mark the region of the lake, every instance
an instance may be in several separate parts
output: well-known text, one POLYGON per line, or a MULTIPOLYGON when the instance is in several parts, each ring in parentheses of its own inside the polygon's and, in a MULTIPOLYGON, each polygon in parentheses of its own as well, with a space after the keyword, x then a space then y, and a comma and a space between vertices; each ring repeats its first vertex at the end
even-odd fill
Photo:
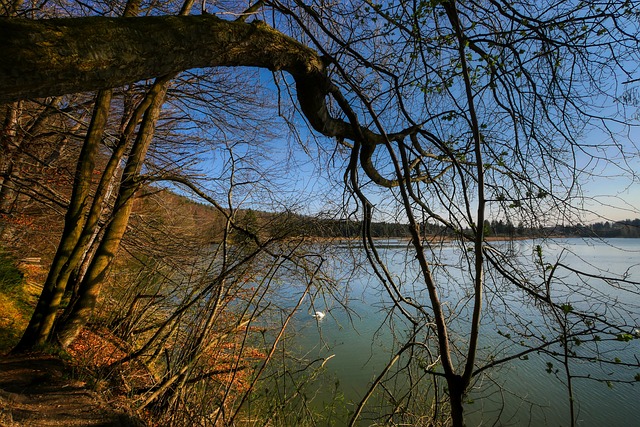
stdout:
MULTIPOLYGON (((360 260, 362 268, 341 282, 342 298, 307 298, 293 320, 292 333, 285 343, 287 349, 306 359, 324 358, 324 367, 314 381, 316 393, 307 396, 313 409, 335 412, 324 422, 328 425, 342 425, 393 355, 394 335, 400 342, 409 325, 397 320, 390 329, 388 313, 389 298, 364 261, 360 260), (317 309, 326 312, 324 319, 316 319, 312 315, 317 309)), ((562 384, 566 379, 560 365, 548 354, 534 352, 490 370, 480 376, 468 398, 465 411, 467 425, 570 425, 567 388, 562 384)), ((570 349, 585 360, 571 366, 573 379, 578 426, 628 426, 640 419, 640 381, 634 384, 606 383, 620 376, 632 382, 639 369, 631 369, 612 363, 598 363, 589 359, 596 345, 608 362, 640 360, 640 339, 624 343, 605 335, 601 342, 590 344, 575 341, 570 349)), ((535 264, 535 245, 542 245, 545 261, 551 262, 561 255, 564 264, 594 273, 601 269, 611 275, 624 274, 627 281, 640 280, 640 240, 616 239, 594 242, 577 238, 553 242, 519 241, 495 245, 513 245, 510 249, 531 265, 535 264)), ((525 336, 522 324, 540 334, 552 327, 543 322, 538 311, 525 303, 520 292, 511 290, 502 282, 493 280, 488 273, 487 310, 492 314, 484 316, 479 352, 480 359, 499 358, 520 351, 515 335, 525 336)), ((580 304, 598 304, 604 296, 635 306, 634 324, 640 326, 640 298, 637 286, 626 284, 633 292, 583 277, 579 280, 567 270, 559 268, 556 273, 560 284, 554 286, 554 297, 572 302, 574 310, 583 309, 580 304), (590 285, 594 290, 589 294, 582 294, 590 285)), ((420 286, 410 252, 402 242, 395 242, 380 251, 392 274, 401 281, 415 300, 426 298, 420 286)), ((444 267, 434 273, 441 282, 457 283, 460 278, 460 249, 444 244, 436 250, 444 267)), ((441 292, 450 310, 463 313, 452 325, 464 331, 468 306, 454 304, 466 291, 461 286, 441 292)), ((285 292, 293 299, 298 298, 303 289, 290 283, 285 292)), ((624 316, 613 304, 610 319, 624 316)), ((534 346, 533 342, 521 338, 521 345, 534 346)), ((371 400, 371 411, 375 412, 375 401, 371 400)), ((557 346, 552 350, 562 352, 562 348, 557 346)), ((345 267, 350 262, 345 254, 345 267)), ((459 342, 466 342, 462 334, 459 342)))

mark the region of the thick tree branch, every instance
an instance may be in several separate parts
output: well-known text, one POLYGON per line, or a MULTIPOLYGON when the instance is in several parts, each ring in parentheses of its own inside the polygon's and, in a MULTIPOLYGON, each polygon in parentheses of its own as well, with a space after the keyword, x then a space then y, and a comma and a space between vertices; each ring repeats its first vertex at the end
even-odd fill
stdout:
POLYGON ((38 97, 108 88, 193 68, 224 66, 252 66, 286 71, 295 76, 325 78, 324 64, 316 52, 259 21, 250 24, 223 20, 211 15, 194 16, 163 16, 132 18, 116 18, 94 17, 41 20, 5 19, 0 20, 0 55, 14 61, 4 61, 0 67, 0 103, 30 97, 38 97))
POLYGON ((115 87, 134 82, 195 68, 212 67, 257 67, 288 72, 295 79, 298 101, 303 113, 313 128, 326 136, 359 141, 362 147, 361 158, 363 168, 370 178, 381 185, 392 186, 396 183, 382 177, 371 163, 371 157, 376 146, 392 141, 399 141, 418 129, 411 128, 395 134, 381 135, 359 125, 357 120, 346 121, 332 117, 327 106, 327 96, 333 96, 345 111, 344 99, 327 75, 326 62, 317 52, 261 22, 226 21, 211 15, 193 16, 162 16, 127 18, 89 17, 42 20, 0 19, 0 57, 15 59, 0 63, 0 103, 35 97, 41 97, 115 87))

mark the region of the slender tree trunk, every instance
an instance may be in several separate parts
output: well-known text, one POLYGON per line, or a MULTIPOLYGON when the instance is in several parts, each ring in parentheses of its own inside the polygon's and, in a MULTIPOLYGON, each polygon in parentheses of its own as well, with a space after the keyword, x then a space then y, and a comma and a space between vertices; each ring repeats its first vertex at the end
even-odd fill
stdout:
POLYGON ((63 348, 69 345, 87 322, 93 310, 108 268, 114 258, 127 227, 134 200, 135 193, 139 187, 138 179, 147 151, 153 138, 155 127, 161 110, 168 85, 163 84, 160 90, 154 96, 151 104, 145 114, 139 131, 123 173, 120 189, 116 202, 113 216, 105 231, 104 236, 98 247, 95 255, 79 287, 77 299, 64 323, 59 324, 56 338, 63 348))
POLYGON ((111 90, 98 92, 92 119, 81 151, 76 170, 72 195, 68 209, 65 216, 65 224, 63 233, 34 313, 25 332, 14 351, 24 351, 45 343, 48 339, 64 294, 66 283, 59 282, 59 275, 64 270, 69 258, 79 239, 85 222, 85 207, 87 206, 95 163, 95 159, 107 121, 111 103, 111 90))
POLYGON ((59 280, 66 285, 66 298, 69 302, 59 320, 64 324, 71 314, 75 305, 78 301, 78 292, 85 275, 91 264, 100 244, 98 223, 100 219, 105 216, 107 211, 111 211, 110 214, 116 215, 115 209, 109 209, 108 204, 109 198, 115 188, 119 187, 121 180, 117 179, 119 169, 132 136, 138 124, 157 95, 164 90, 163 85, 170 80, 166 77, 156 81, 149 90, 144 98, 138 105, 129 119, 111 156, 104 170, 96 191, 92 205, 89 211, 83 232, 71 255, 68 267, 60 276, 59 280))
POLYGON ((0 214, 9 214, 12 210, 13 202, 15 199, 15 192, 12 187, 11 178, 14 172, 13 168, 14 164, 14 153, 18 150, 17 138, 18 120, 19 112, 21 108, 21 102, 16 102, 6 106, 5 118, 0 135, 0 147, 2 151, 0 159, 0 214))
MULTIPOLYGON (((98 225, 100 220, 109 210, 108 203, 114 188, 118 186, 118 171, 136 127, 156 95, 162 90, 162 85, 169 79, 163 78, 154 84, 132 114, 119 139, 118 143, 104 169, 87 216, 83 231, 70 257, 67 268, 60 274, 59 279, 62 285, 66 286, 66 299, 73 301, 76 296, 78 286, 82 280, 95 251, 90 250, 100 231, 98 225), (76 277, 71 276, 76 272, 76 277)), ((67 306, 63 318, 69 315, 71 307, 67 306)))

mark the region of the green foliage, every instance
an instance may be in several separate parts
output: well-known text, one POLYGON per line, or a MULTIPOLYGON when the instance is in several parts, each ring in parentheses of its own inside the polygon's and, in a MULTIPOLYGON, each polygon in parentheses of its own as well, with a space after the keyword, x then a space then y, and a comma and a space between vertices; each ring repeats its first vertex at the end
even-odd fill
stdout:
POLYGON ((539 258, 542 258, 542 247, 540 245, 536 245, 535 250, 536 253, 539 258))
POLYGON ((27 321, 31 314, 32 308, 28 302, 28 298, 23 289, 23 275, 18 269, 14 259, 0 248, 0 310, 3 314, 2 324, 0 322, 0 354, 9 351, 18 341, 22 333, 27 321))
POLYGON ((0 292, 9 293, 16 290, 22 282, 23 278, 23 274, 19 271, 13 258, 2 250, 0 250, 0 292))
POLYGON ((497 333, 502 336, 508 339, 511 339, 511 335, 512 334, 503 332, 500 330, 498 330, 497 333))
POLYGON ((634 339, 634 337, 632 334, 626 333, 621 333, 616 336, 616 339, 619 341, 628 342, 634 339))
POLYGON ((563 309, 564 314, 568 314, 572 312, 573 310, 573 308, 571 304, 562 304, 561 307, 562 311, 563 309))

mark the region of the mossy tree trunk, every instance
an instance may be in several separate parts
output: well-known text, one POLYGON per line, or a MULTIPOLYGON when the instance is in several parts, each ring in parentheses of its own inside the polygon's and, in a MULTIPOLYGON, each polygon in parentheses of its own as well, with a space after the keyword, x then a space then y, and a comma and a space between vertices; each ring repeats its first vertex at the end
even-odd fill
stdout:
POLYGON ((27 350, 45 343, 49 337, 65 291, 66 283, 59 280, 60 273, 69 268, 70 257, 81 235, 85 221, 85 209, 89 202, 90 192, 96 156, 107 121, 111 103, 111 90, 98 92, 91 122, 80 154, 74 178, 73 190, 67 211, 65 215, 65 224, 61 239, 33 315, 26 330, 14 351, 27 350))
POLYGON ((68 312, 65 321, 60 324, 55 334, 57 340, 64 348, 71 343, 88 320, 92 312, 109 267, 119 247, 127 227, 135 198, 135 194, 140 184, 140 173, 147 152, 152 140, 156 126, 168 87, 165 79, 161 79, 156 85, 151 104, 146 111, 123 173, 118 196, 115 205, 113 214, 89 267, 80 284, 75 302, 68 312))
POLYGON ((328 111, 325 98, 337 90, 327 77, 325 61, 315 51, 259 21, 250 23, 223 20, 211 15, 193 16, 162 16, 127 18, 113 18, 95 17, 40 20, 6 19, 0 26, 0 57, 20 58, 20 60, 0 63, 0 103, 31 97, 39 97, 116 87, 141 80, 163 76, 193 68, 245 66, 287 71, 296 81, 297 96, 302 110, 314 129, 328 136, 338 136, 353 139, 359 131, 368 139, 380 144, 385 142, 382 137, 363 128, 355 129, 350 123, 331 117, 328 111))

